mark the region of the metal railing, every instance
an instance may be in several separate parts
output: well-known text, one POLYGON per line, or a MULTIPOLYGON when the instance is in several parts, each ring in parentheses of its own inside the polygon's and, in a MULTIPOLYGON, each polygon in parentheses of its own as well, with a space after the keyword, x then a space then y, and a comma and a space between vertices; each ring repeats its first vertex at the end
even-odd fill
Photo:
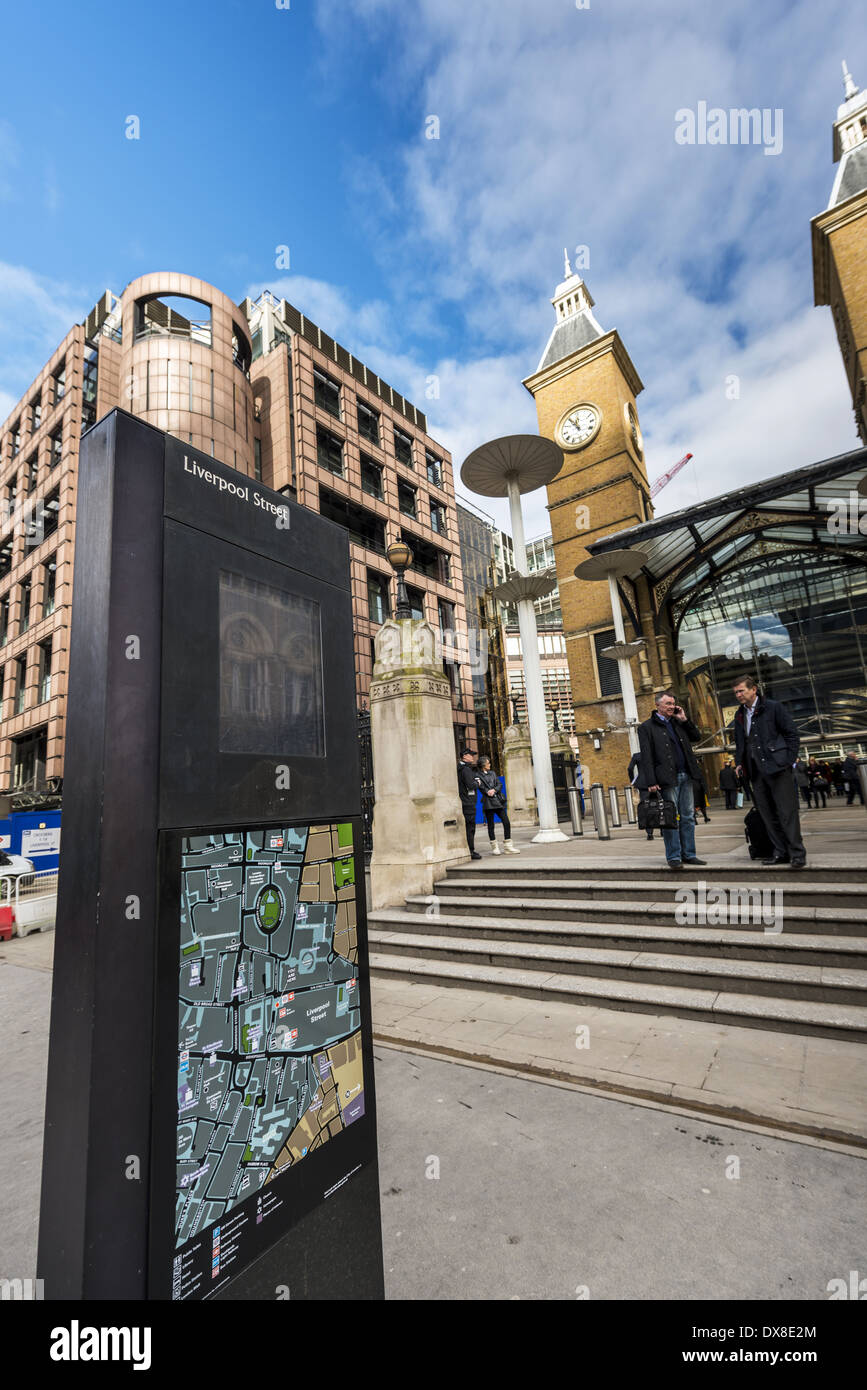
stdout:
POLYGON ((54 869, 14 876, 0 873, 0 907, 12 907, 14 916, 14 934, 23 937, 34 931, 52 930, 55 926, 58 871, 54 869))

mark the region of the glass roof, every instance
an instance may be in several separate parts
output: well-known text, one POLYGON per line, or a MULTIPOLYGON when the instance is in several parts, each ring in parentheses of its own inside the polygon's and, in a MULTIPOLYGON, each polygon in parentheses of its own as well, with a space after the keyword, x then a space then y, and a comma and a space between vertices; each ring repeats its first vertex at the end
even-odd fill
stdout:
MULTIPOLYGON (((607 550, 633 548, 647 554, 644 572, 654 585, 692 559, 696 560, 672 586, 672 593, 694 584, 714 567, 724 563, 755 540, 757 532, 762 532, 771 540, 849 546, 860 542, 867 549, 867 534, 859 534, 856 516, 854 527, 832 530, 829 523, 836 509, 845 507, 857 511, 859 482, 867 486, 867 448, 863 448, 722 495, 714 499, 607 536, 587 547, 591 555, 603 556, 607 550), (759 513, 759 523, 737 538, 725 533, 748 513, 759 513), (779 513, 803 513, 803 524, 793 516, 782 520, 779 513), (767 526, 762 525, 762 514, 767 515, 767 526), (713 545, 719 536, 719 550, 713 545)), ((859 500, 867 532, 867 494, 859 500)))

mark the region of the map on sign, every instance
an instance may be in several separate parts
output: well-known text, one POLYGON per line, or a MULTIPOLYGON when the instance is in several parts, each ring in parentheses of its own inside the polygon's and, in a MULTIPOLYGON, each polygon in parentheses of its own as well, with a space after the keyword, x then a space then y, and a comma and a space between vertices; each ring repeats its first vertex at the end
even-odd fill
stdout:
POLYGON ((178 1248, 269 1184, 364 1114, 364 1106, 356 927, 356 894, 351 823, 302 827, 270 828, 185 837, 182 842, 179 989, 177 1172, 175 1236, 178 1248))

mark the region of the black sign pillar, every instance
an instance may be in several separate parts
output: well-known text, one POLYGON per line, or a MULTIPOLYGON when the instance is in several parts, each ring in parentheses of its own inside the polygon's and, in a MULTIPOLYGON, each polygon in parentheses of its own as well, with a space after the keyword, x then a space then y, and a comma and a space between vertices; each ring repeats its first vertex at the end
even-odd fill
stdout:
POLYGON ((119 410, 114 411, 84 436, 79 477, 61 857, 38 1260, 47 1299, 169 1299, 378 1298, 383 1285, 348 544, 340 528, 119 410))

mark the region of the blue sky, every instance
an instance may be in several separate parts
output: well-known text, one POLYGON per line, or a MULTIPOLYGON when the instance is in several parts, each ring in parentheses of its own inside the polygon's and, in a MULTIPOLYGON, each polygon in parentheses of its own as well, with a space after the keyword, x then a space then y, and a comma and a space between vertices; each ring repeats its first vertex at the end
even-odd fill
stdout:
MULTIPOLYGON (((145 271, 175 269, 201 276, 238 300, 268 285, 283 294, 427 411, 432 433, 460 460, 488 436, 536 429, 534 404, 520 382, 535 368, 554 319, 549 299, 562 273, 563 246, 590 248, 585 276, 603 328, 618 327, 646 388, 638 400, 651 480, 689 448, 696 458, 658 498, 659 512, 858 445, 829 309, 813 309, 809 219, 826 207, 833 179, 830 127, 843 94, 840 61, 867 87, 867 38, 856 4, 723 1, 711 9, 680 0, 592 0, 580 10, 573 0, 325 0, 225 0, 73 7, 52 1, 5 14, 6 53, 31 53, 38 63, 6 64, 0 110, 0 416, 7 413, 73 320, 80 320, 107 286, 116 292, 145 271), (769 157, 759 145, 678 145, 675 112, 706 105, 782 110, 782 149, 769 157), (130 115, 141 119, 141 139, 124 138, 130 115), (289 270, 274 267, 280 245, 289 246, 289 270), (435 115, 440 139, 425 138, 435 115)), ((529 535, 547 529, 542 492, 527 500, 529 535)))

